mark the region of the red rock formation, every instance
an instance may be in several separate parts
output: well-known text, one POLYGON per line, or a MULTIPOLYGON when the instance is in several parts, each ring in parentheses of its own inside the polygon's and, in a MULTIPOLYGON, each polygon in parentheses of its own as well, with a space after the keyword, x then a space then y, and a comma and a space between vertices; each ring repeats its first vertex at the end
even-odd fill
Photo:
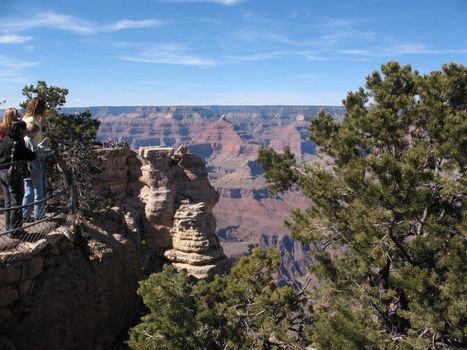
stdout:
POLYGON ((221 154, 226 153, 231 155, 256 156, 259 146, 248 144, 240 135, 239 128, 224 117, 210 124, 198 134, 196 129, 193 135, 193 140, 196 140, 196 144, 198 145, 209 144, 213 153, 221 154))

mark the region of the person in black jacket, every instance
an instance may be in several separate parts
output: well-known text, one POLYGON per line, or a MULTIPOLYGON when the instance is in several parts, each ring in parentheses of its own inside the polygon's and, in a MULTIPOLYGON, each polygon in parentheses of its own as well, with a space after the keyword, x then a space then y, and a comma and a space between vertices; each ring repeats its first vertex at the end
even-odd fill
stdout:
MULTIPOLYGON (((5 227, 7 231, 17 229, 21 226, 22 220, 22 204, 24 188, 23 183, 24 172, 28 170, 25 163, 17 163, 5 168, 0 168, 0 185, 2 186, 4 194, 4 208, 13 208, 5 211, 5 227)), ((23 121, 19 121, 12 124, 9 134, 3 138, 0 148, 0 164, 6 164, 23 160, 30 161, 36 159, 36 153, 28 149, 24 143, 24 137, 26 134, 26 123, 23 121)))

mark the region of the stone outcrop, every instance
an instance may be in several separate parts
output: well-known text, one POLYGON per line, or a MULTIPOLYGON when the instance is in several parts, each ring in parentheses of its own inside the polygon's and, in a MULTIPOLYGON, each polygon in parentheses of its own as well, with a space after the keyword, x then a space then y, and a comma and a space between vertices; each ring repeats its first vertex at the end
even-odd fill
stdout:
POLYGON ((135 232, 138 232, 138 239, 144 241, 147 248, 146 257, 151 259, 155 256, 166 259, 178 269, 184 269, 189 274, 199 278, 207 278, 225 269, 228 263, 216 234, 216 223, 212 211, 219 199, 219 195, 209 182, 205 165, 202 159, 196 154, 188 153, 187 147, 182 145, 176 150, 169 147, 143 147, 139 149, 139 156, 129 149, 99 150, 98 166, 102 171, 93 187, 100 196, 125 213, 125 219, 135 232))
POLYGON ((140 148, 140 156, 143 163, 141 181, 146 185, 141 189, 140 197, 145 204, 145 215, 150 224, 156 231, 152 237, 157 240, 153 242, 156 248, 165 250, 163 254, 173 265, 176 269, 186 270, 188 274, 198 278, 207 278, 220 271, 225 270, 228 264, 228 260, 224 254, 216 234, 216 222, 212 211, 219 198, 218 194, 209 182, 204 162, 197 155, 188 153, 180 148, 176 153, 172 148, 152 147, 140 148))
POLYGON ((211 271, 223 270, 228 262, 220 245, 216 232, 215 218, 211 210, 204 202, 194 204, 182 204, 177 210, 174 217, 174 224, 171 232, 173 248, 165 252, 165 256, 172 262, 174 267, 178 269, 185 269, 192 275, 198 278, 204 278, 211 274, 211 271))

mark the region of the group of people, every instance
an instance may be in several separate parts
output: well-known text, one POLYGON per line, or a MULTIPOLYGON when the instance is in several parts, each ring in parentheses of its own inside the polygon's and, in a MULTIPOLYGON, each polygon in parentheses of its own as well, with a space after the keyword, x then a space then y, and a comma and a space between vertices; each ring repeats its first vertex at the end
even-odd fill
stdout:
POLYGON ((102 147, 105 149, 125 148, 129 148, 129 144, 128 143, 125 139, 121 139, 117 141, 115 141, 110 138, 102 142, 102 147))
POLYGON ((47 122, 46 117, 46 104, 44 99, 37 97, 30 100, 22 118, 16 108, 9 108, 5 110, 0 127, 0 184, 3 190, 5 214, 5 230, 10 231, 12 235, 18 234, 23 221, 32 221, 42 219, 44 215, 46 187, 45 168, 44 159, 54 152, 46 148, 48 140, 45 136, 47 122))

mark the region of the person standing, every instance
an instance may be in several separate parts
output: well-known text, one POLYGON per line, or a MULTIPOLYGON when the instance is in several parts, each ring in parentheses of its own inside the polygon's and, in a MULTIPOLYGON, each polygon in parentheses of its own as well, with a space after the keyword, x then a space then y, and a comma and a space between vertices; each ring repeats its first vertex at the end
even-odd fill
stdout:
MULTIPOLYGON (((40 129, 32 140, 35 145, 39 144, 44 140, 47 129, 47 121, 46 116, 47 108, 46 103, 44 99, 40 97, 36 97, 31 99, 28 103, 22 120, 28 124, 28 125, 37 124, 40 129)), ((44 196, 47 192, 46 183, 46 175, 45 162, 43 158, 38 162, 41 167, 40 171, 42 178, 42 185, 44 196)))
MULTIPOLYGON (((23 217, 22 216, 23 184, 23 178, 26 176, 27 168, 24 163, 16 163, 5 169, 1 169, 0 174, 0 184, 3 190, 5 199, 4 206, 6 209, 13 208, 5 211, 5 227, 7 231, 18 229, 21 225, 23 217)), ((24 143, 24 137, 26 134, 26 123, 22 121, 12 122, 11 130, 9 134, 5 136, 0 145, 0 164, 6 164, 23 160, 31 161, 36 158, 36 153, 28 149, 24 143)))
POLYGON ((36 124, 27 124, 27 133, 24 139, 26 147, 30 150, 36 152, 37 156, 35 160, 29 162, 29 177, 24 177, 24 195, 22 204, 23 206, 23 216, 24 220, 32 219, 31 215, 32 213, 32 204, 34 201, 34 219, 39 220, 43 218, 45 205, 44 200, 45 197, 42 179, 42 173, 41 160, 52 151, 45 152, 44 145, 47 139, 45 139, 38 145, 34 144, 33 140, 41 128, 36 124))

